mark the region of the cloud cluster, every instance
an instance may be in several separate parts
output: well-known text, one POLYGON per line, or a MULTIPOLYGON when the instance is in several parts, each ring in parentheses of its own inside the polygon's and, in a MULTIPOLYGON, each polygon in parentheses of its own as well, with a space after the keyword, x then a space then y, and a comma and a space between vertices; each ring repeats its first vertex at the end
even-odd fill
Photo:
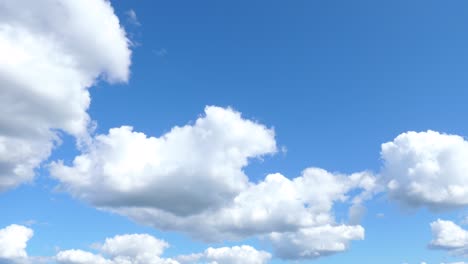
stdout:
POLYGON ((309 259, 321 257, 344 251, 348 249, 350 241, 355 240, 360 240, 364 239, 364 228, 358 225, 354 226, 341 225, 337 226, 327 225, 322 226, 298 229, 296 232, 275 233, 270 234, 270 238, 278 256, 285 259, 309 259))
POLYGON ((54 0, 16 0, 0 2, 0 70, 0 104, 2 108, 0 115, 0 191, 16 186, 20 183, 30 181, 34 176, 34 170, 49 156, 54 145, 59 142, 58 131, 64 131, 83 141, 87 136, 90 125, 90 118, 87 113, 90 101, 89 88, 101 76, 109 82, 126 81, 129 76, 130 55, 129 42, 108 0, 85 0, 81 1, 65 0, 58 2, 54 0))
POLYGON ((178 256, 173 259, 162 257, 165 250, 169 247, 168 243, 164 241, 147 234, 131 234, 119 235, 105 239, 104 243, 100 244, 95 244, 92 246, 97 253, 76 249, 64 250, 60 251, 54 256, 28 256, 26 252, 27 243, 33 235, 33 230, 23 226, 17 225, 11 225, 0 230, 0 263, 17 264, 42 263, 73 264, 182 264, 208 263, 213 264, 267 264, 271 258, 271 254, 264 251, 259 251, 252 247, 246 245, 230 247, 214 248, 208 248, 204 252, 178 256))
MULTIPOLYGON (((365 211, 362 203, 384 187, 392 199, 407 207, 426 207, 434 211, 468 205, 468 141, 461 137, 432 131, 403 133, 381 147, 382 169, 378 177, 367 171, 346 175, 317 168, 307 168, 298 177, 290 178, 278 173, 270 174, 258 182, 252 182, 244 172, 251 159, 260 159, 277 151, 274 130, 244 117, 234 109, 211 106, 205 108, 205 113, 192 124, 175 127, 160 137, 149 136, 125 126, 110 129, 108 134, 90 136, 92 121, 87 112, 91 99, 88 89, 100 79, 112 82, 128 81, 131 58, 130 42, 108 0, 41 0, 0 1, 0 106, 0 192, 33 179, 35 169, 50 156, 51 151, 60 141, 60 133, 69 133, 83 146, 71 165, 58 160, 50 164, 51 175, 58 180, 62 189, 96 207, 123 215, 138 222, 164 230, 180 231, 202 240, 216 241, 257 237, 270 241, 276 254, 284 259, 312 259, 348 250, 351 241, 364 239, 365 231, 359 223, 365 211), (347 203, 350 220, 335 219, 333 208, 337 203, 347 203)), ((58 263, 103 263, 107 264, 140 263, 181 263, 205 261, 211 263, 267 263, 272 255, 248 246, 214 249, 173 259, 161 258, 167 243, 145 234, 110 237, 93 253, 76 249, 59 252, 55 258, 58 263)), ((430 247, 448 250, 453 254, 467 255, 468 232, 450 221, 439 220, 431 224, 434 238, 430 247)), ((0 261, 20 262, 30 260, 26 253, 26 243, 32 236, 32 230, 21 226, 13 225, 0 230, 0 261)), ((130 24, 139 25, 135 11, 129 10, 127 14, 130 24)))
MULTIPOLYGON (((378 180, 371 173, 363 172, 347 175, 333 173, 317 168, 308 168, 297 178, 288 178, 278 173, 267 175, 264 180, 254 183, 242 172, 251 158, 257 158, 276 152, 276 144, 273 131, 262 125, 242 118, 241 114, 229 108, 207 107, 204 116, 198 118, 194 124, 174 128, 166 134, 158 138, 135 132, 129 127, 114 128, 106 135, 97 136, 88 151, 75 158, 72 166, 57 162, 51 165, 51 174, 61 182, 62 187, 77 197, 103 209, 115 212, 159 229, 181 231, 203 240, 239 239, 256 236, 269 240, 278 256, 289 259, 316 258, 347 250, 351 241, 364 239, 364 229, 357 223, 363 212, 362 201, 370 198, 380 187, 377 182, 384 182, 390 197, 407 206, 425 206, 435 210, 466 205, 468 184, 465 175, 468 158, 468 143, 460 136, 443 134, 432 131, 403 133, 390 142, 383 144, 381 153, 384 164, 378 180), (338 202, 350 203, 350 224, 338 225, 332 211, 333 205, 338 202)), ((443 246, 434 242, 433 246, 443 246)))
POLYGON ((51 164, 51 174, 60 181, 62 187, 77 197, 98 207, 124 215, 132 219, 159 229, 181 231, 203 240, 237 239, 254 236, 261 236, 273 241, 276 249, 288 258, 313 258, 347 249, 349 241, 364 238, 364 230, 359 226, 337 226, 331 209, 336 202, 347 202, 357 205, 371 196, 376 186, 375 177, 367 171, 350 175, 334 174, 318 168, 307 168, 300 177, 290 179, 280 174, 271 174, 258 183, 250 182, 243 169, 251 158, 257 158, 276 152, 276 143, 273 131, 265 126, 243 118, 240 113, 228 108, 206 107, 204 116, 197 119, 193 125, 177 127, 160 137, 149 137, 142 133, 135 132, 129 127, 114 128, 106 135, 98 135, 86 152, 76 157, 71 166, 58 162, 51 164), (297 241, 308 242, 300 252, 291 249, 297 241), (329 243, 324 244, 318 241, 323 232, 330 236, 329 243), (350 232, 342 232, 342 227, 350 232))
POLYGON ((168 133, 158 138, 148 137, 142 133, 132 131, 131 127, 112 128, 107 135, 98 135, 87 151, 74 159, 72 166, 67 166, 60 162, 51 164, 51 174, 59 180, 66 189, 76 196, 100 207, 140 207, 157 208, 177 216, 189 216, 210 209, 216 209, 229 203, 237 194, 249 186, 248 178, 242 170, 247 164, 249 158, 257 158, 276 151, 274 131, 251 121, 242 119, 239 113, 232 110, 215 107, 206 107, 205 112, 206 116, 199 118, 194 124, 181 127, 175 127, 168 133))
POLYGON ((390 142, 383 144, 381 153, 384 164, 382 175, 387 182, 388 191, 390 196, 405 206, 414 207, 427 207, 433 210, 438 210, 468 205, 468 142, 460 136, 444 134, 432 131, 416 133, 412 132, 403 133, 390 142))

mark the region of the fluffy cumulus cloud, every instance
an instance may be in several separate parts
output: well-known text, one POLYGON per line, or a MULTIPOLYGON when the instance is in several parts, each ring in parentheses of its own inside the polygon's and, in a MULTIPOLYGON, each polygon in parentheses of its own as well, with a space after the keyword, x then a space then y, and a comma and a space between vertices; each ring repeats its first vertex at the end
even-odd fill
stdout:
POLYGON ((447 250, 452 254, 461 255, 468 255, 468 231, 465 230, 451 221, 441 220, 440 219, 436 221, 431 223, 431 227, 433 239, 429 244, 431 248, 447 250))
POLYGON ((75 158, 70 166, 57 161, 51 165, 51 174, 61 182, 61 187, 75 196, 100 208, 114 212, 159 229, 181 231, 199 239, 214 241, 260 236, 273 242, 277 251, 286 258, 313 258, 346 250, 350 241, 364 238, 364 229, 356 224, 337 225, 332 210, 335 202, 345 202, 360 208, 361 202, 372 196, 376 188, 376 179, 371 173, 363 172, 347 175, 331 173, 319 168, 307 168, 301 176, 291 179, 279 174, 271 174, 261 181, 253 184, 242 170, 251 159, 276 152, 276 144, 273 131, 265 126, 243 118, 240 113, 228 108, 206 107, 204 116, 199 118, 191 125, 176 127, 162 137, 152 137, 134 131, 129 127, 114 128, 106 135, 98 135, 87 150, 75 158), (319 239, 324 233, 330 238, 325 244, 319 239), (301 242, 305 243, 301 249, 291 249, 301 242))
POLYGON ((382 174, 387 183, 388 191, 391 197, 406 206, 413 207, 426 206, 433 210, 437 210, 468 205, 468 142, 459 136, 444 134, 432 131, 425 132, 409 132, 401 134, 392 141, 382 145, 381 155, 384 162, 382 174))
POLYGON ((178 262, 174 260, 160 257, 169 245, 165 242, 147 234, 130 234, 128 235, 120 235, 106 239, 102 245, 97 246, 97 248, 100 253, 98 254, 76 249, 61 251, 57 253, 55 260, 60 264, 83 264, 87 263, 104 264, 177 264, 178 262))
POLYGON ((206 249, 203 253, 194 254, 183 256, 177 257, 177 260, 182 264, 200 263, 221 264, 264 264, 268 263, 271 258, 271 254, 267 252, 263 251, 259 251, 250 246, 244 245, 242 246, 227 247, 217 248, 211 248, 206 249))
POLYGON ((26 250, 27 246, 27 242, 32 238, 33 234, 33 230, 23 226, 17 225, 10 225, 0 230, 0 263, 24 263, 27 261, 28 257, 26 250))
POLYGON ((134 132, 130 126, 111 129, 108 134, 97 136, 87 152, 75 158, 71 167, 60 163, 54 163, 51 167, 52 175, 58 179, 66 189, 76 196, 100 207, 120 207, 129 206, 143 208, 158 208, 165 212, 177 216, 190 216, 209 209, 217 209, 232 200, 237 194, 248 186, 248 178, 243 171, 250 158, 260 157, 265 154, 274 153, 276 149, 273 130, 269 129, 264 126, 242 118, 240 114, 230 109, 215 107, 207 107, 205 116, 198 119, 194 124, 181 127, 175 127, 168 133, 158 138, 149 137, 142 133, 134 132))
POLYGON ((13 187, 23 182, 30 181, 34 176, 34 171, 50 154, 53 146, 59 141, 57 131, 65 131, 81 140, 86 139, 90 125, 90 118, 87 113, 90 101, 88 89, 100 76, 111 82, 126 81, 129 76, 130 55, 129 42, 109 2, 105 0, 85 0, 81 1, 67 0, 60 1, 50 0, 16 0, 14 1, 0 1, 0 89, 0 104, 2 108, 0 115, 0 191, 13 187))

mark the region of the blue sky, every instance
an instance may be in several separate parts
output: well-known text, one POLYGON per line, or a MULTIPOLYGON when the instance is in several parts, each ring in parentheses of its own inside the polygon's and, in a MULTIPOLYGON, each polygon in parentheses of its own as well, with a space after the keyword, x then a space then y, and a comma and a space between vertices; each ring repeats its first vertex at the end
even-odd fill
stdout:
MULTIPOLYGON (((46 261, 59 261, 52 258, 62 250, 78 249, 108 256, 91 245, 121 234, 149 234, 170 244, 162 256, 168 258, 202 252, 209 247, 215 248, 248 245, 272 255, 269 263, 422 263, 448 263, 466 260, 468 237, 456 246, 429 225, 438 219, 449 220, 465 230, 468 200, 463 194, 449 194, 439 199, 436 195, 456 186, 464 193, 467 189, 468 142, 462 139, 467 135, 468 61, 468 3, 464 1, 403 1, 231 1, 111 1, 112 9, 108 5, 94 7, 94 2, 107 3, 102 0, 87 0, 82 9, 66 0, 59 1, 72 15, 65 18, 51 0, 41 1, 54 7, 50 13, 27 0, 22 0, 15 4, 9 0, 0 5, 0 55, 0 100, 6 109, 0 116, 0 229, 15 224, 35 230, 25 249, 30 257, 46 257, 46 261), (247 164, 234 173, 245 173, 251 184, 260 184, 268 174, 279 173, 290 179, 302 176, 305 168, 318 167, 336 175, 368 171, 379 185, 361 204, 367 209, 359 225, 365 229, 365 238, 346 241, 346 249, 321 258, 305 257, 301 260, 281 258, 265 234, 252 233, 233 240, 227 235, 215 242, 193 237, 193 232, 179 227, 161 228, 155 219, 143 220, 100 199, 108 193, 112 200, 126 199, 124 193, 100 185, 104 171, 87 170, 92 187, 80 185, 78 172, 53 172, 51 163, 60 160, 71 169, 74 157, 94 153, 105 158, 114 154, 96 145, 96 135, 107 135, 110 129, 127 125, 149 137, 160 137, 176 126, 196 127, 197 119, 209 118, 205 106, 218 106, 219 111, 243 115, 234 125, 254 121, 253 135, 242 138, 251 146, 272 138, 262 134, 274 130, 275 153, 264 143, 260 152, 246 155, 247 164), (9 168, 25 161, 8 157, 8 142, 35 147, 35 141, 42 142, 51 154, 35 153, 39 161, 31 166, 35 176, 19 180, 22 176, 9 168), (90 104, 75 104, 75 97, 62 98, 40 94, 46 90, 54 93, 63 87, 73 95, 78 91, 85 95, 89 90, 90 104), (51 49, 41 42, 32 48, 22 38, 10 33, 24 31, 33 39, 52 35, 59 45, 51 49), (46 146, 52 139, 41 132, 23 138, 7 131, 31 131, 43 128, 61 139, 52 149, 46 146), (78 116, 89 116, 96 128, 83 132, 66 122, 78 116), (58 70, 56 76, 9 50, 18 50, 58 70), (428 197, 404 187, 414 182, 435 196, 428 197), (400 152, 385 154, 381 145, 392 141, 400 152), (417 143, 405 145, 395 138, 409 131, 418 132, 403 139, 417 143), (120 24, 126 35, 119 35, 118 28, 102 25, 103 21, 120 24), (32 12, 32 18, 45 23, 34 26, 22 12, 32 12), (26 85, 21 84, 21 77, 41 79, 26 85), (389 187, 393 178, 403 185, 394 190, 389 187), (71 59, 71 64, 56 61, 54 55, 71 59), (32 120, 27 125, 7 119, 32 120), (45 70, 44 81, 33 73, 45 70), (40 108, 49 104, 54 106, 50 111, 40 108), (8 179, 19 179, 12 185, 7 185, 8 179), (80 77, 69 77, 69 70, 80 77), (19 96, 15 92, 19 89, 25 89, 19 96), (438 134, 425 134, 430 129, 438 134), (429 163, 439 168, 425 167, 429 163)), ((334 201, 329 213, 334 219, 332 225, 349 225, 348 211, 352 201, 334 201)), ((157 155, 191 156, 206 152, 191 149, 183 141, 157 155)), ((169 184, 183 184, 186 177, 205 177, 202 170, 201 175, 181 176, 173 174, 169 184)), ((157 172, 137 179, 143 184, 157 176, 157 172)), ((172 205, 161 202, 151 198, 150 204, 166 208, 172 205)), ((324 188, 319 183, 305 188, 312 193, 324 188)), ((221 167, 213 177, 224 179, 226 171, 221 167)), ((355 198, 358 189, 343 193, 355 198)), ((125 158, 140 157, 138 151, 125 158)), ((198 261, 216 261, 205 256, 198 261)), ((145 164, 155 170, 159 169, 157 165, 145 164)), ((175 164, 185 164, 186 160, 177 160, 175 164)), ((193 190, 201 186, 188 184, 193 190)))

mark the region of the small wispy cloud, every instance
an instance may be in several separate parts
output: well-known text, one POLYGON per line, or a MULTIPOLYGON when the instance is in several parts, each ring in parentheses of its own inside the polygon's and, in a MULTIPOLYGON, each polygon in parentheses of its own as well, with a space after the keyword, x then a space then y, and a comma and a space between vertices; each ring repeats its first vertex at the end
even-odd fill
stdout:
POLYGON ((153 53, 157 55, 159 57, 164 57, 168 55, 168 51, 164 48, 160 48, 160 49, 153 50, 153 53))
POLYGON ((132 9, 130 9, 125 12, 125 15, 126 13, 128 23, 129 23, 136 26, 141 26, 141 24, 138 18, 136 12, 132 9))

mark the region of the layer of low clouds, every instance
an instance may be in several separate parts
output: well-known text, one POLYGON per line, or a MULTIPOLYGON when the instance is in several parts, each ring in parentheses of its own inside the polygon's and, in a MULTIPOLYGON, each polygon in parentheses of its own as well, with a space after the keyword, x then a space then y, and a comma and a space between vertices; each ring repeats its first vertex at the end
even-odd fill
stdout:
POLYGON ((17 264, 44 263, 71 264, 181 264, 194 264, 198 263, 223 264, 267 264, 271 258, 271 254, 267 252, 257 250, 250 246, 245 245, 239 246, 215 248, 210 247, 203 252, 177 256, 174 258, 163 257, 164 252, 170 245, 166 242, 148 234, 131 234, 119 235, 105 239, 103 243, 93 244, 94 252, 78 249, 71 249, 58 251, 55 256, 29 256, 26 252, 28 241, 33 237, 33 230, 24 226, 18 225, 11 225, 0 230, 0 263, 17 264))
POLYGON ((90 103, 88 88, 94 84, 99 77, 110 82, 128 81, 131 51, 128 40, 109 2, 104 0, 62 0, 59 5, 55 0, 17 0, 0 2, 0 71, 0 104, 2 108, 0 115, 0 192, 13 187, 21 183, 31 181, 35 175, 34 171, 50 154, 54 146, 60 141, 58 130, 74 136, 80 141, 86 141, 91 124, 87 111, 90 103))

